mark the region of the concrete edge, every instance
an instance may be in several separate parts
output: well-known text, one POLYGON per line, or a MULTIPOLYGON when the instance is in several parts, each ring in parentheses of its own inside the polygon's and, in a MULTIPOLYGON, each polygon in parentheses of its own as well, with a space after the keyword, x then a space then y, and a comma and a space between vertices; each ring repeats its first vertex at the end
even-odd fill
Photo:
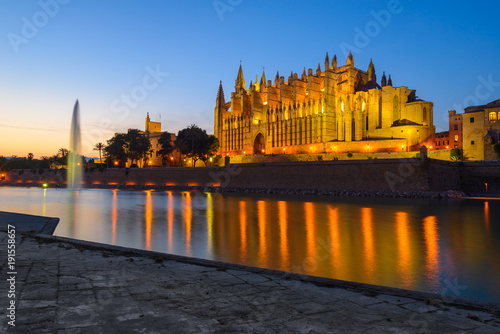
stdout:
POLYGON ((408 298, 423 301, 432 305, 436 302, 441 302, 443 305, 456 307, 471 310, 478 310, 495 313, 497 316, 500 311, 500 303, 485 302, 454 297, 425 292, 388 287, 370 284, 347 281, 282 271, 248 266, 217 261, 158 252, 94 242, 64 237, 42 234, 24 234, 43 242, 62 242, 71 244, 85 248, 89 250, 106 251, 112 252, 119 256, 137 256, 151 258, 160 262, 167 261, 172 261, 226 270, 231 269, 244 271, 271 276, 284 280, 290 280, 310 283, 320 287, 341 288, 355 292, 360 292, 368 296, 382 294, 408 298))

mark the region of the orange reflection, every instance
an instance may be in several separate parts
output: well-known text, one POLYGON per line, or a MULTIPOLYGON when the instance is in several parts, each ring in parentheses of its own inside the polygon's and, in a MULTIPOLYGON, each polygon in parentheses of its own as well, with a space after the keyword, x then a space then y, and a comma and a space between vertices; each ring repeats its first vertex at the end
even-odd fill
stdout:
POLYGON ((150 250, 151 248, 151 234, 152 214, 152 204, 151 191, 145 191, 147 195, 146 200, 145 212, 146 232, 146 250, 150 250))
POLYGON ((408 217, 408 213, 404 212, 396 212, 396 221, 397 225, 396 229, 397 233, 398 245, 399 257, 398 270, 401 276, 401 282, 402 286, 407 287, 411 287, 412 274, 411 261, 411 250, 409 234, 408 217))
POLYGON ((167 221, 168 227, 168 252, 171 253, 173 252, 173 227, 174 211, 173 198, 172 191, 167 191, 168 197, 167 221))
POLYGON ((490 230, 490 217, 489 206, 489 202, 487 201, 485 201, 484 206, 484 214, 485 226, 488 233, 490 230))
POLYGON ((192 200, 190 192, 185 192, 183 198, 183 202, 184 216, 185 224, 186 246, 186 252, 188 256, 191 256, 191 234, 192 212, 192 200))
POLYGON ((247 241, 247 215, 246 202, 244 201, 240 201, 239 204, 239 209, 240 231, 240 238, 241 242, 240 249, 240 259, 244 261, 248 260, 247 259, 247 246, 248 248, 247 241))
POLYGON ((438 274, 439 268, 439 243, 438 245, 439 238, 437 220, 436 216, 431 216, 424 218, 424 233, 426 248, 426 270, 428 274, 428 278, 438 284, 439 280, 438 274))
POLYGON ((287 228, 287 202, 283 201, 279 201, 278 204, 279 228, 280 232, 279 231, 280 237, 280 252, 281 266, 281 270, 287 270, 289 267, 288 243, 287 228))
POLYGON ((362 224, 362 228, 364 248, 365 273, 367 276, 367 278, 371 280, 376 270, 375 255, 374 235, 373 228, 373 213, 371 208, 361 208, 362 224))
POLYGON ((307 267, 307 271, 313 273, 317 267, 317 262, 318 258, 316 253, 317 247, 316 249, 315 238, 316 234, 315 227, 315 212, 314 203, 310 202, 305 202, 304 205, 305 212, 306 240, 306 253, 307 255, 305 264, 307 267))
POLYGON ((112 221, 112 244, 115 245, 116 243, 116 229, 118 209, 117 206, 117 190, 112 190, 113 194, 112 205, 112 217, 111 215, 112 221))
POLYGON ((259 265, 264 267, 267 263, 268 256, 267 251, 267 242, 266 225, 267 221, 266 212, 266 201, 257 201, 259 236, 259 265))
MULTIPOLYGON (((340 246, 339 223, 339 215, 338 208, 333 208, 329 206, 328 209, 329 220, 329 224, 331 240, 331 254, 333 270, 332 274, 340 273, 340 264, 341 266, 340 257, 340 246)), ((340 278, 342 276, 336 276, 340 278)), ((331 277, 336 277, 335 275, 331 277)))
POLYGON ((213 254, 214 241, 213 234, 214 230, 214 226, 213 222, 214 220, 213 199, 212 193, 206 193, 207 197, 207 224, 208 238, 207 242, 208 246, 208 252, 209 254, 213 254))

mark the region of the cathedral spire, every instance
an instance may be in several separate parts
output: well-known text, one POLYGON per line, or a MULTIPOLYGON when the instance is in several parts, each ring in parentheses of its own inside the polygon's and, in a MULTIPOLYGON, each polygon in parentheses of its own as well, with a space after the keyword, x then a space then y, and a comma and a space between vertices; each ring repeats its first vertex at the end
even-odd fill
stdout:
POLYGON ((321 70, 320 63, 318 63, 317 73, 315 74, 319 75, 321 72, 321 70))
POLYGON ((275 78, 274 85, 276 87, 278 87, 280 79, 279 75, 279 71, 278 70, 275 78))
POLYGON ((329 57, 328 52, 326 52, 325 63, 325 72, 329 69, 330 65, 329 57))
POLYGON ((307 76, 306 73, 306 68, 304 67, 302 76, 302 80, 305 80, 307 76))
MULTIPOLYGON (((220 81, 220 83, 217 95, 217 99, 216 103, 217 107, 221 107, 221 106, 225 105, 225 101, 223 89, 222 85, 222 81, 220 81)), ((148 116, 149 118, 149 115, 148 116)))
POLYGON ((373 65, 372 59, 370 59, 370 63, 368 69, 368 81, 371 82, 376 82, 376 77, 374 63, 373 65))
POLYGON ((235 82, 235 87, 237 91, 239 87, 240 88, 246 89, 245 79, 244 78, 242 69, 242 65, 240 63, 240 65, 237 78, 235 82))
POLYGON ((347 58, 346 65, 348 66, 352 66, 353 68, 354 64, 354 61, 351 51, 349 51, 349 54, 347 58))
POLYGON ((390 74, 389 77, 387 84, 389 86, 393 86, 391 76, 390 74))
POLYGON ((264 67, 263 70, 260 83, 261 87, 267 87, 267 83, 265 74, 264 67))
POLYGON ((332 60, 331 67, 332 70, 336 70, 337 68, 337 59, 336 54, 335 54, 332 60))
POLYGON ((387 86, 387 79, 385 73, 385 72, 384 70, 383 75, 381 81, 381 85, 382 87, 387 86))

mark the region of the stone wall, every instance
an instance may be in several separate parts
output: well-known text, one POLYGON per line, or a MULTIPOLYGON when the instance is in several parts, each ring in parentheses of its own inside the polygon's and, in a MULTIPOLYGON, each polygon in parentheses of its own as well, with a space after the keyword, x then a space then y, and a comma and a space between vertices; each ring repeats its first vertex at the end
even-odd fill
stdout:
MULTIPOLYGON (((488 195, 500 195, 500 161, 492 162, 449 162, 430 159, 426 160, 412 158, 406 159, 338 160, 330 161, 287 162, 240 164, 230 164, 224 167, 204 167, 194 168, 184 167, 132 169, 109 169, 105 171, 94 170, 84 174, 84 182, 89 186, 206 186, 241 188, 313 189, 320 190, 385 191, 433 191, 460 190, 472 194, 486 194, 486 182, 488 186, 488 195)), ((66 173, 59 171, 45 171, 41 174, 37 171, 26 170, 22 172, 15 170, 8 173, 5 181, 0 181, 0 183, 39 184, 44 182, 63 185, 66 173)))

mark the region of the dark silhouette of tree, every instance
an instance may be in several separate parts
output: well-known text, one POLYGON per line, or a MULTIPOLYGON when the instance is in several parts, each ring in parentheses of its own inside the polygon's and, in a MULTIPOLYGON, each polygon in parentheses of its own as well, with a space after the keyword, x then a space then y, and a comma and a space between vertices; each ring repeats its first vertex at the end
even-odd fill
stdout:
POLYGON ((28 161, 32 161, 34 157, 34 154, 32 153, 28 153, 27 157, 28 161))
POLYGON ((128 148, 128 156, 132 161, 132 162, 136 161, 137 162, 142 159, 145 167, 148 158, 151 154, 151 144, 148 137, 143 133, 139 130, 135 129, 130 129, 126 136, 127 141, 129 145, 128 148))
POLYGON ((94 147, 93 150, 98 150, 99 152, 99 159, 101 165, 102 163, 102 150, 104 150, 105 146, 102 142, 98 142, 94 147))
POLYGON ((205 130, 203 130, 194 124, 193 124, 188 127, 179 131, 177 138, 175 142, 176 147, 181 151, 181 153, 192 159, 192 166, 195 166, 196 161, 200 159, 206 155, 208 150, 209 142, 208 136, 205 130))
POLYGON ((123 166, 127 160, 128 156, 127 152, 129 145, 127 141, 126 134, 120 133, 107 141, 107 145, 104 149, 108 157, 118 162, 118 165, 123 166))
POLYGON ((174 144, 172 140, 171 134, 167 132, 163 132, 160 137, 158 141, 159 145, 160 143, 161 149, 157 152, 162 156, 162 160, 165 161, 169 155, 173 152, 175 148, 174 144))

